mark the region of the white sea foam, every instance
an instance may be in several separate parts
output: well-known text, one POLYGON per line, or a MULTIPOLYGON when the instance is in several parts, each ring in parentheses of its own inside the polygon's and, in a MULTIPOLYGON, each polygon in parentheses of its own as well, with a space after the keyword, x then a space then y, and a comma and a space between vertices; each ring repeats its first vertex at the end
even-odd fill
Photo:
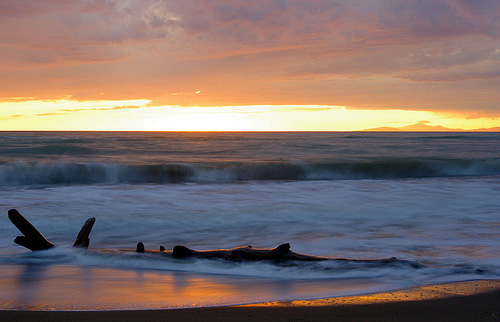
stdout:
POLYGON ((156 249, 161 245, 170 248, 180 243, 195 249, 229 248, 246 245, 270 248, 284 242, 290 242, 294 251, 321 256, 355 258, 384 258, 395 256, 401 259, 419 262, 427 266, 419 269, 406 266, 384 267, 344 266, 334 262, 281 266, 268 263, 227 263, 219 261, 201 260, 183 262, 130 255, 77 254, 70 248, 57 248, 48 252, 28 253, 11 242, 18 233, 5 217, 0 218, 0 263, 22 265, 49 264, 85 266, 133 270, 137 269, 225 276, 236 278, 258 278, 293 281, 366 279, 400 288, 426 283, 500 277, 498 234, 500 201, 497 197, 500 190, 500 181, 496 178, 462 179, 427 179, 396 181, 387 180, 274 182, 229 184, 122 185, 106 186, 60 186, 41 189, 0 190, 1 209, 17 208, 39 228, 48 239, 60 245, 70 245, 86 217, 97 216, 97 221, 91 236, 91 249, 108 248, 134 248, 138 241, 144 242, 147 248, 156 249))

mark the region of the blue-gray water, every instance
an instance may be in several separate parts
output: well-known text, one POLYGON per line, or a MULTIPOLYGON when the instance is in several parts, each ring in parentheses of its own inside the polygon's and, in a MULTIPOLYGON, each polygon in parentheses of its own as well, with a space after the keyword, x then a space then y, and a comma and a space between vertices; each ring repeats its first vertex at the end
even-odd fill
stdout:
MULTIPOLYGON (((7 273, 0 283, 7 285, 14 279, 20 282, 0 293, 0 306, 6 308, 35 306, 44 307, 41 298, 25 296, 32 288, 59 295, 62 304, 52 304, 57 308, 137 308, 215 305, 270 300, 353 294, 432 283, 475 279, 500 278, 500 133, 252 133, 0 132, 0 209, 4 216, 0 217, 0 269, 7 273), (269 248, 285 242, 290 242, 294 251, 316 255, 355 258, 384 258, 393 256, 422 263, 426 268, 343 266, 336 263, 307 264, 288 267, 265 263, 229 263, 202 260, 183 262, 116 256, 104 256, 74 252, 70 247, 81 225, 90 215, 98 218, 91 236, 91 250, 106 248, 133 248, 139 240, 154 249, 182 244, 198 249, 229 248, 246 245, 269 248), (167 280, 165 286, 178 286, 179 280, 192 282, 180 294, 153 305, 145 302, 131 306, 126 301, 108 305, 76 304, 80 282, 92 276, 105 286, 124 272, 133 272, 121 282, 136 286, 137 276, 152 272, 167 280), (12 242, 19 233, 6 217, 9 208, 16 208, 36 225, 58 247, 47 252, 31 253, 12 242), (232 295, 224 297, 220 291, 201 301, 202 295, 181 297, 197 287, 205 289, 199 278, 210 280, 210 285, 231 285, 232 295), (64 285, 73 284, 74 292, 49 285, 49 273, 61 267, 72 267, 87 272, 64 275, 64 285), (25 278, 40 281, 26 290, 25 278), (108 272, 102 275, 91 274, 92 269, 108 272), (254 291, 248 296, 249 284, 254 291)), ((96 297, 104 291, 93 288, 96 297)))
POLYGON ((415 178, 500 175, 500 133, 494 133, 165 133, 103 132, 2 132, 0 136, 0 186, 48 184, 144 183, 199 182, 229 182, 259 180, 311 180, 415 178))

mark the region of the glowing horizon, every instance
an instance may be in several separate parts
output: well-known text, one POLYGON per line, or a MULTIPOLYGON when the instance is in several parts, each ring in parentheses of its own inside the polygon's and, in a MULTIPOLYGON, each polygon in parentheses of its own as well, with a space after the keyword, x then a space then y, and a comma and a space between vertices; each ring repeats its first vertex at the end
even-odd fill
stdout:
POLYGON ((444 117, 428 111, 350 109, 340 106, 314 105, 262 105, 207 107, 152 106, 150 100, 100 101, 81 102, 68 100, 48 101, 34 101, 0 103, 0 122, 1 130, 84 130, 125 131, 360 131, 379 127, 396 128, 418 124, 423 125, 416 131, 436 130, 435 126, 443 126, 450 129, 466 131, 496 127, 498 120, 494 118, 463 119, 451 116, 444 117), (109 119, 113 119, 113 125, 109 124, 109 119))

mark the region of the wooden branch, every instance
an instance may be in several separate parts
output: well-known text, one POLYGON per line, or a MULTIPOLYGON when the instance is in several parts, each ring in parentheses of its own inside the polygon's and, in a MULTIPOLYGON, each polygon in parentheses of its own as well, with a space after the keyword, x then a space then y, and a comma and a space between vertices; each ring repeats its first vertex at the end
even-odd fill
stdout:
POLYGON ((145 252, 145 247, 143 243, 141 242, 139 242, 136 247, 136 252, 141 253, 145 252))
POLYGON ((163 246, 158 250, 145 250, 143 243, 139 243, 136 252, 145 253, 163 256, 170 256, 178 259, 193 258, 216 259, 221 259, 238 262, 241 261, 269 261, 281 263, 298 261, 303 262, 328 261, 337 261, 349 263, 361 263, 369 265, 390 264, 402 264, 417 268, 424 267, 419 263, 411 261, 400 260, 395 257, 380 259, 351 259, 341 258, 323 257, 303 254, 294 252, 290 250, 290 243, 282 244, 275 248, 271 249, 257 249, 250 246, 227 249, 200 251, 194 250, 182 245, 175 246, 172 251, 165 251, 163 246))
POLYGON ((95 222, 95 217, 92 217, 86 220, 86 221, 79 232, 75 241, 73 245, 73 247, 83 248, 87 249, 89 247, 90 241, 89 236, 95 222))
POLYGON ((54 244, 51 243, 26 219, 15 209, 8 210, 8 216, 10 220, 19 230, 24 236, 19 236, 15 238, 14 242, 33 251, 40 250, 45 250, 54 247, 54 244))
POLYGON ((250 260, 254 261, 257 260, 265 260, 284 261, 288 260, 303 261, 320 261, 329 259, 327 258, 302 254, 301 254, 290 251, 290 244, 286 243, 278 246, 278 247, 271 249, 258 249, 251 247, 253 246, 240 247, 227 250, 217 250, 199 251, 190 249, 185 246, 178 245, 173 248, 172 255, 175 258, 197 257, 202 258, 220 258, 233 261, 250 260))

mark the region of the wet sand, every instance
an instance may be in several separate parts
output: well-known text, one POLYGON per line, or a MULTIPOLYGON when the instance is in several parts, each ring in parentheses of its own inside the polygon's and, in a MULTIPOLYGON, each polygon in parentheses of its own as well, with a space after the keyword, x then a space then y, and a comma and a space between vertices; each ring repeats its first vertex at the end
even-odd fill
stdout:
POLYGON ((407 290, 366 295, 302 301, 282 302, 272 302, 238 306, 161 310, 107 311, 0 311, 0 321, 149 321, 284 321, 420 321, 424 320, 437 321, 500 321, 500 280, 487 280, 485 281, 474 281, 435 285, 420 287, 407 290))

